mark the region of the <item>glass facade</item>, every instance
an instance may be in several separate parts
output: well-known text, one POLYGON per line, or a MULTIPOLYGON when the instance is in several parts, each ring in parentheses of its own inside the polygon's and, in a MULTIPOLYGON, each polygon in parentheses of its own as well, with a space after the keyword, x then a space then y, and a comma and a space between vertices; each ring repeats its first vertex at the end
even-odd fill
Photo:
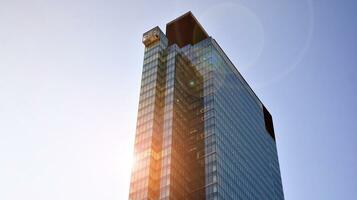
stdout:
POLYGON ((135 164, 132 171, 129 199, 158 199, 162 200, 181 199, 203 199, 222 200, 231 199, 254 200, 268 199, 275 200, 284 199, 274 133, 271 116, 264 106, 213 38, 208 36, 190 12, 167 24, 166 35, 157 27, 145 33, 143 39, 145 50, 135 144, 135 164))

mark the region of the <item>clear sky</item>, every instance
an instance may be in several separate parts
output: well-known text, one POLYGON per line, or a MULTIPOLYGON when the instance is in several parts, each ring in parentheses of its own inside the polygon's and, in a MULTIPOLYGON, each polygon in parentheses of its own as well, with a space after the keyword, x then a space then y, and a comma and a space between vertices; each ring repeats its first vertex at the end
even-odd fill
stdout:
POLYGON ((285 196, 287 200, 316 200, 357 199, 357 169, 357 3, 353 0, 330 1, 308 0, 245 0, 235 1, 217 0, 190 1, 180 0, 161 1, 153 0, 132 1, 68 0, 0 0, 0 200, 123 200, 128 198, 129 181, 144 47, 141 42, 142 33, 157 25, 164 29, 167 22, 186 12, 191 10, 209 34, 215 38, 269 110, 273 116, 285 196))

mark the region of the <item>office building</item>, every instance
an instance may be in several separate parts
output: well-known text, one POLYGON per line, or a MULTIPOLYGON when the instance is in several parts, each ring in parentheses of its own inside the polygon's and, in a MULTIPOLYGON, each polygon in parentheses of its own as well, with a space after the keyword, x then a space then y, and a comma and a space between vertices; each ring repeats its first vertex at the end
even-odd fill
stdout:
POLYGON ((203 199, 212 200, 280 200, 284 199, 274 131, 272 117, 266 108, 253 91, 215 40, 209 36, 193 15, 189 12, 166 24, 166 33, 162 32, 160 28, 156 27, 144 33, 142 41, 145 47, 135 145, 135 162, 132 171, 129 200, 199 200, 203 199))

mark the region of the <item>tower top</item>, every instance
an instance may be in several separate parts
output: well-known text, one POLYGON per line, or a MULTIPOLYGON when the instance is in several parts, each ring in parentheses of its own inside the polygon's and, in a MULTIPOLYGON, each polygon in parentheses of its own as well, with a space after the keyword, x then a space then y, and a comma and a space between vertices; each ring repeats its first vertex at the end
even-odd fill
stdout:
POLYGON ((166 35, 168 39, 168 45, 177 44, 180 48, 189 44, 193 45, 209 37, 209 36, 198 21, 194 16, 191 11, 189 11, 181 16, 166 24, 166 35))

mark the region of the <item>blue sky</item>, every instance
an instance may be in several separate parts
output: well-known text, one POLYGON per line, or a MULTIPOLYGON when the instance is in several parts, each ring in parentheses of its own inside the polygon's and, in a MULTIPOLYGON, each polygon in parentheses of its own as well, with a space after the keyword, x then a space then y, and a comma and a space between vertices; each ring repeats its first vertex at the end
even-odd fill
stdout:
POLYGON ((0 8, 0 200, 34 199, 39 200, 99 200, 127 199, 128 190, 144 46, 141 42, 142 33, 157 25, 164 30, 165 24, 180 15, 191 10, 209 34, 215 38, 269 110, 274 119, 278 150, 285 196, 288 200, 310 199, 314 200, 353 199, 357 196, 357 116, 357 54, 357 3, 351 0, 335 1, 294 0, 186 1, 133 1, 65 0, 61 1, 39 0, 27 1, 15 0, 7 1, 1 0, 0 8))

